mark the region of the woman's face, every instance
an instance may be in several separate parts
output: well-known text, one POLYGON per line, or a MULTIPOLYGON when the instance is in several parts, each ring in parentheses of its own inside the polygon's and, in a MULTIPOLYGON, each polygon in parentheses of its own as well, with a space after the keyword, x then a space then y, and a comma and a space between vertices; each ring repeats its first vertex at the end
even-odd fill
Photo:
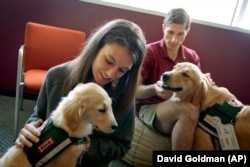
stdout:
POLYGON ((99 50, 98 54, 94 61, 92 65, 92 70, 94 79, 94 83, 95 82, 100 85, 103 86, 121 77, 129 70, 130 70, 133 64, 132 56, 130 55, 129 50, 125 47, 115 43, 111 43, 113 44, 107 44, 99 50))

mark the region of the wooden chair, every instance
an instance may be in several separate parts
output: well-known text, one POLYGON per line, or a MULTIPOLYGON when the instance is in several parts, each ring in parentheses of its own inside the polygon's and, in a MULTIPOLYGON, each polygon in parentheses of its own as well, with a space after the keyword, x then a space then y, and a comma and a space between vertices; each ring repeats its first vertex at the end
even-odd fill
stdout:
POLYGON ((57 65, 64 62, 71 60, 77 56, 83 48, 86 37, 85 32, 69 29, 45 25, 31 22, 27 22, 25 30, 24 44, 20 47, 18 55, 17 79, 16 84, 15 114, 14 117, 14 139, 16 139, 18 131, 19 113, 22 104, 23 96, 23 90, 24 88, 30 91, 38 93, 40 89, 46 74, 47 70, 53 66, 57 65))

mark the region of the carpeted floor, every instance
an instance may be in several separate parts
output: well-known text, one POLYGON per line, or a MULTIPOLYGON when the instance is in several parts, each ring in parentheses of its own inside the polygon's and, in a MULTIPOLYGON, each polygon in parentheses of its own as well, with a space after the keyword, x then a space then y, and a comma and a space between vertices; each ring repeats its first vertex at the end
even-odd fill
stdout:
MULTIPOLYGON (((15 97, 7 96, 0 95, 0 153, 2 153, 6 152, 8 148, 14 144, 13 134, 14 130, 14 115, 15 101, 15 97)), ((19 117, 19 130, 22 128, 25 122, 31 114, 35 105, 35 100, 25 99, 24 98, 23 104, 23 108, 20 112, 19 117)))

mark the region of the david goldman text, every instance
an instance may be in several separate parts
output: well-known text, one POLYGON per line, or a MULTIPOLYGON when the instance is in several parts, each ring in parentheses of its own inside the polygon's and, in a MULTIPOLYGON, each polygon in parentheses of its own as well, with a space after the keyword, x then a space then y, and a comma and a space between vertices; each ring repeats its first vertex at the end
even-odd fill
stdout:
POLYGON ((170 156, 157 155, 157 162, 225 162, 225 157, 211 157, 204 155, 196 155, 198 156, 187 155, 183 156, 183 155, 176 156, 176 155, 169 157, 170 156))

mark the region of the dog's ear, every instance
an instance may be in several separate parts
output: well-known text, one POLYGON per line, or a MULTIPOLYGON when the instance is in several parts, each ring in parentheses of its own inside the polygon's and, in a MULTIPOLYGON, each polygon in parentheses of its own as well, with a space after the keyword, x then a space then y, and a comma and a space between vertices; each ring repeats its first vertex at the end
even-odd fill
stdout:
POLYGON ((208 78, 210 78, 210 74, 208 73, 204 75, 203 75, 199 83, 197 83, 197 88, 195 92, 194 96, 192 100, 192 104, 197 105, 202 105, 202 102, 205 94, 207 91, 209 82, 208 84, 208 78))
POLYGON ((209 73, 205 73, 207 74, 204 74, 206 78, 207 85, 211 85, 211 86, 215 85, 215 83, 211 77, 211 74, 209 73))
POLYGON ((191 102, 192 104, 196 105, 200 105, 202 100, 202 98, 204 94, 204 82, 201 82, 197 84, 197 89, 196 87, 195 93, 191 102))
POLYGON ((78 102, 74 101, 72 101, 72 103, 68 105, 72 107, 69 108, 68 106, 68 110, 69 111, 65 112, 65 119, 67 127, 72 131, 74 131, 78 128, 79 124, 80 117, 81 117, 84 112, 86 108, 86 103, 83 103, 79 101, 78 102))

